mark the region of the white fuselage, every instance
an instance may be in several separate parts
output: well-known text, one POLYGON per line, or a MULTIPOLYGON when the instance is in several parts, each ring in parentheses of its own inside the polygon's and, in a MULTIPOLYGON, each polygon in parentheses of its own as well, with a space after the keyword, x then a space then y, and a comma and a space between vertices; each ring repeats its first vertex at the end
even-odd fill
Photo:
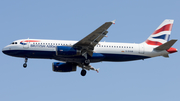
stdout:
MULTIPOLYGON (((94 50, 92 58, 92 62, 107 61, 126 61, 142 59, 149 58, 157 56, 161 56, 167 54, 169 53, 166 51, 154 51, 153 49, 158 46, 147 45, 146 43, 137 44, 133 43, 124 43, 104 42, 99 42, 94 48, 94 50), (104 56, 100 56, 99 54, 103 55, 104 56), (96 57, 100 59, 95 59, 96 57)), ((17 57, 40 58, 46 58, 55 59, 61 61, 68 61, 73 62, 72 58, 76 60, 76 58, 83 58, 78 56, 70 57, 66 57, 56 56, 56 46, 73 46, 77 41, 56 40, 51 40, 31 39, 21 39, 23 40, 19 40, 12 42, 14 43, 7 46, 3 49, 4 53, 13 56, 17 57)))

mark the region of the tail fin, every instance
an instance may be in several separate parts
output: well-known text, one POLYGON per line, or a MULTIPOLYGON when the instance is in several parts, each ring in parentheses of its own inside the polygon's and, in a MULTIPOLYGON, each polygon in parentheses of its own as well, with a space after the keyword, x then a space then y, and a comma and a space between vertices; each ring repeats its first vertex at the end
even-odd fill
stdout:
POLYGON ((167 19, 163 21, 160 25, 152 34, 153 35, 148 36, 150 37, 145 41, 146 44, 151 45, 158 45, 159 46, 167 42, 168 40, 169 42, 169 39, 171 32, 174 20, 167 19))

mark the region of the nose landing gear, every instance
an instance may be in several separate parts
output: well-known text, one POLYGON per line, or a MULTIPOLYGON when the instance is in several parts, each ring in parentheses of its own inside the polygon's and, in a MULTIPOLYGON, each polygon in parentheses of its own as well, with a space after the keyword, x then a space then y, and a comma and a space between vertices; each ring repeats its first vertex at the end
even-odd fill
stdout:
POLYGON ((23 66, 25 69, 27 66, 27 62, 28 58, 26 56, 25 59, 25 64, 24 62, 23 66))

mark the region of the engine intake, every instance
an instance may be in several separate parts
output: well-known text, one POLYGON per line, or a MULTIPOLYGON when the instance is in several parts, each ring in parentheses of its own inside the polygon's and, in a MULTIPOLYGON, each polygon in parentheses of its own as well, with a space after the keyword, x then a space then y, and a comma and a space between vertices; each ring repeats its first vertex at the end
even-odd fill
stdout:
POLYGON ((76 64, 68 63, 55 62, 53 63, 52 64, 53 71, 58 72, 69 72, 76 71, 76 67, 77 65, 76 64))
POLYGON ((81 51, 69 46, 57 46, 56 49, 56 55, 59 56, 72 56, 81 55, 81 51))

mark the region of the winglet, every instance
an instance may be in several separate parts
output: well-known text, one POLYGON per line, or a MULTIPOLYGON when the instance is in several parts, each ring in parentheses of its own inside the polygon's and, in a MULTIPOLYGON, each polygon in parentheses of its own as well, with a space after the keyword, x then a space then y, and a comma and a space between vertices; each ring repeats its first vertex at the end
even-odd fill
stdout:
POLYGON ((117 20, 110 21, 113 22, 111 23, 115 24, 115 21, 117 20))

